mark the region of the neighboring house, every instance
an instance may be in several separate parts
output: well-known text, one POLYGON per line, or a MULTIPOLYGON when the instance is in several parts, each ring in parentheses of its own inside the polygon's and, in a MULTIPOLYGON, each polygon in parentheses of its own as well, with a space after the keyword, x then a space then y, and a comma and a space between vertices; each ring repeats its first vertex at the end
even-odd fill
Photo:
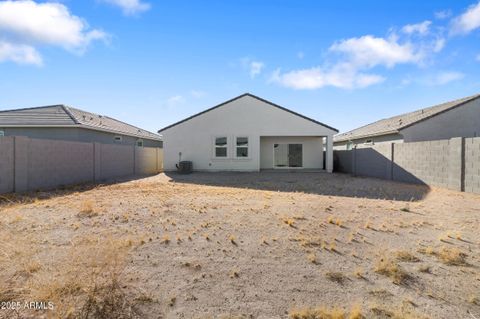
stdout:
POLYGON ((258 171, 262 169, 324 169, 324 143, 326 147, 326 171, 331 172, 333 164, 333 136, 338 130, 251 94, 247 93, 220 104, 160 130, 164 143, 164 171, 175 170, 179 160, 192 161, 194 170, 215 171, 258 171))
POLYGON ((339 134, 334 137, 334 149, 339 150, 347 150, 353 147, 368 147, 372 145, 388 142, 394 142, 398 143, 449 139, 453 137, 476 137, 480 135, 480 94, 449 102, 382 120, 373 123, 353 130, 348 132, 339 134))
POLYGON ((53 105, 38 107, 0 111, 0 136, 26 136, 32 138, 88 142, 111 143, 142 146, 149 147, 162 147, 161 137, 159 135, 103 115, 99 115, 63 105, 53 105))

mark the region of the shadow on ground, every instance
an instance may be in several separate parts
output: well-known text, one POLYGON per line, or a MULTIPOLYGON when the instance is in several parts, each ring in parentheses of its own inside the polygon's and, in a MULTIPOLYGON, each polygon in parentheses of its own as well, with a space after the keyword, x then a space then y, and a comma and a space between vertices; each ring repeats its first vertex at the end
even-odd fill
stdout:
POLYGON ((427 185, 416 185, 382 180, 373 178, 359 177, 353 177, 347 174, 335 173, 331 174, 323 172, 305 172, 299 171, 293 172, 267 171, 242 173, 236 172, 217 172, 213 173, 203 172, 195 172, 188 175, 184 175, 173 172, 165 172, 172 182, 212 186, 241 188, 286 192, 301 192, 320 195, 392 200, 407 201, 416 201, 421 200, 429 193, 430 189, 427 185))
POLYGON ((155 175, 130 175, 132 176, 121 177, 104 181, 101 183, 88 183, 64 186, 52 189, 45 189, 20 193, 14 193, 0 194, 0 208, 5 205, 20 203, 29 203, 39 199, 47 199, 65 196, 75 193, 88 191, 105 186, 146 178, 155 175))

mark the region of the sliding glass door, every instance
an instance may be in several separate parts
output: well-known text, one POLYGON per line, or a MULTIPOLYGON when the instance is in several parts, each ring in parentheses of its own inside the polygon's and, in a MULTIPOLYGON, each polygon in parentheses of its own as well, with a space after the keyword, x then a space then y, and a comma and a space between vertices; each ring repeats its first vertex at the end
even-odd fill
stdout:
POLYGON ((274 168, 294 168, 303 167, 303 144, 274 144, 274 168))

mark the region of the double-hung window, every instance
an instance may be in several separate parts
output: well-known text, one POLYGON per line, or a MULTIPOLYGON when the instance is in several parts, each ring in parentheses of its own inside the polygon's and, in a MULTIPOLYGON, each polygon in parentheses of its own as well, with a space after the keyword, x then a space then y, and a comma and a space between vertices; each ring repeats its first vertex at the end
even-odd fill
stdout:
POLYGON ((226 158, 227 156, 227 145, 228 147, 227 141, 227 137, 216 137, 215 140, 215 157, 220 158, 226 158))
POLYGON ((249 142, 248 137, 236 137, 236 153, 235 153, 237 158, 247 158, 248 156, 248 144, 249 142))

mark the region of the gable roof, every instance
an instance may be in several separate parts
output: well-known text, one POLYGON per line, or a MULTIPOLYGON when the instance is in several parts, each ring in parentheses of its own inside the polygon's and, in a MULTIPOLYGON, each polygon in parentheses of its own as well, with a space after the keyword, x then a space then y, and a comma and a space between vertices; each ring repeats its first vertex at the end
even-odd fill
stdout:
POLYGON ((325 124, 305 116, 295 112, 286 108, 264 99, 254 95, 250 93, 245 93, 241 95, 221 103, 215 106, 177 122, 161 129, 157 132, 159 133, 173 127, 190 120, 201 115, 223 106, 229 103, 247 96, 251 97, 263 102, 287 112, 300 117, 307 120, 335 131, 338 132, 338 130, 325 124))
POLYGON ((398 133, 403 129, 442 113, 463 105, 480 97, 480 94, 471 96, 444 103, 430 107, 399 115, 389 118, 380 120, 375 122, 350 131, 336 135, 334 138, 334 142, 339 142, 353 140, 361 138, 385 135, 398 133))
POLYGON ((153 140, 162 140, 159 135, 104 115, 100 115, 64 105, 51 105, 38 107, 19 109, 0 111, 0 127, 77 127, 94 130, 120 134, 141 138, 153 140))

